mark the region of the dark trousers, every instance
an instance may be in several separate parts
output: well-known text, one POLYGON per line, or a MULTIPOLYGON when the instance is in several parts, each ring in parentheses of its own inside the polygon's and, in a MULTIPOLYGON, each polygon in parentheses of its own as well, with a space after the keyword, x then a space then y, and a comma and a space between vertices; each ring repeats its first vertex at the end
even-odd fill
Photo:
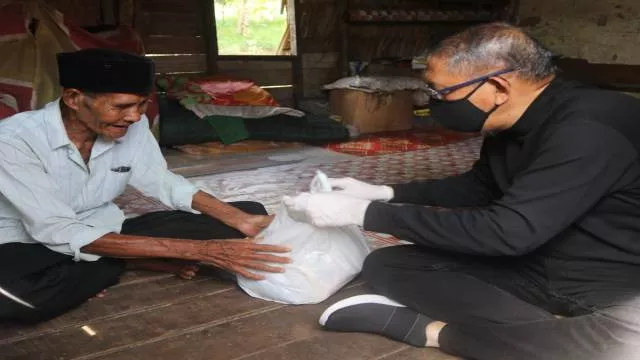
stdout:
MULTIPOLYGON (((37 322, 54 318, 78 306, 101 291, 118 283, 121 275, 125 269, 125 262, 119 259, 103 258, 94 262, 76 262, 69 256, 54 252, 42 245, 36 244, 9 243, 0 245, 0 287, 34 307, 30 308, 0 294, 0 321, 37 322)), ((242 233, 209 216, 193 214, 179 211, 163 211, 150 213, 124 221, 121 234, 201 240, 240 238, 246 237, 242 233)), ((268 214, 263 206, 254 202, 236 202, 229 204, 251 214, 268 214)))
POLYGON ((468 359, 489 360, 507 359, 522 360, 534 359, 547 360, 627 360, 640 359, 640 287, 619 285, 586 286, 580 294, 569 297, 550 290, 545 278, 528 270, 520 258, 482 258, 444 252, 409 245, 385 248, 373 252, 364 263, 363 277, 374 291, 397 301, 431 318, 449 324, 440 332, 439 343, 443 351, 468 359))

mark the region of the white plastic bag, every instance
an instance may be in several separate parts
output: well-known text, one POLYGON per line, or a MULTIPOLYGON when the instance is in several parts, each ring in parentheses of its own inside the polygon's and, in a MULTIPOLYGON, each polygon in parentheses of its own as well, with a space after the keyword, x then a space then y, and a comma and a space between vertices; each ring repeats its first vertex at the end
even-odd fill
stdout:
MULTIPOLYGON (((267 278, 257 281, 239 277, 238 284, 245 292, 254 297, 286 304, 312 304, 321 302, 336 292, 360 273, 365 258, 370 253, 370 248, 360 229, 356 226, 351 226, 336 228, 319 228, 303 221, 298 221, 296 216, 291 217, 283 203, 276 213, 273 222, 258 236, 264 239, 261 243, 291 247, 291 263, 284 266, 285 273, 275 273, 259 272, 267 278)), ((312 187, 319 187, 321 191, 328 191, 321 187, 327 177, 320 173, 312 183, 312 187)))

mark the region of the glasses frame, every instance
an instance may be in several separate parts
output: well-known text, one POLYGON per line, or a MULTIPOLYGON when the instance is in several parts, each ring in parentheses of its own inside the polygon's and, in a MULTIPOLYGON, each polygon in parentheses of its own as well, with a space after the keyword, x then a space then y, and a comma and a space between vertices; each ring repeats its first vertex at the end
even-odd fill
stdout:
POLYGON ((482 82, 483 83, 489 80, 490 78, 507 73, 515 71, 515 69, 508 68, 500 70, 475 78, 438 90, 435 89, 428 85, 426 87, 427 92, 430 97, 439 100, 443 100, 446 95, 452 92, 465 87, 473 84, 482 82))

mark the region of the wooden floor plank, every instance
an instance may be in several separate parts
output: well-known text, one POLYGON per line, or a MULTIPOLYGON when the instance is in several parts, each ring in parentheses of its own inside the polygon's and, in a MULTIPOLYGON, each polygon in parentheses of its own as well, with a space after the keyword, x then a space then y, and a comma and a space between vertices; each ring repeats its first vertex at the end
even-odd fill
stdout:
POLYGON ((270 348, 250 356, 236 358, 233 360, 281 360, 298 359, 321 360, 343 360, 370 359, 374 358, 378 355, 391 352, 404 346, 404 345, 376 335, 355 333, 343 334, 345 333, 319 331, 316 336, 300 341, 291 342, 284 345, 270 348))
POLYGON ((402 350, 380 357, 376 358, 376 360, 461 360, 461 358, 455 357, 447 354, 437 349, 429 348, 422 348, 408 347, 402 350))
POLYGON ((184 300, 210 293, 232 288, 233 284, 227 283, 205 278, 189 281, 179 279, 174 276, 147 278, 141 282, 130 282, 126 285, 110 288, 107 295, 103 298, 92 300, 64 315, 50 321, 35 325, 8 325, 0 327, 0 347, 14 342, 44 335, 54 332, 58 332, 68 327, 77 327, 89 322, 93 322, 110 318, 121 317, 127 314, 143 312, 153 308, 162 307, 172 303, 180 299, 184 300))
MULTIPOLYGON (((340 299, 361 293, 365 290, 361 284, 354 284, 353 286, 343 290, 322 304, 297 306, 284 306, 248 317, 210 327, 157 342, 142 344, 130 344, 130 348, 117 353, 109 353, 96 358, 114 360, 155 359, 226 360, 258 355, 267 349, 278 347, 282 344, 303 340, 322 334, 317 322, 319 316, 328 305, 340 299)), ((95 357, 85 357, 84 359, 92 359, 95 357)))
POLYGON ((83 325, 89 327, 91 332, 96 333, 92 336, 80 327, 68 327, 45 335, 14 342, 0 346, 0 353, 4 359, 37 359, 40 353, 51 354, 53 358, 72 358, 85 356, 138 342, 143 342, 151 339, 174 336, 195 327, 223 322, 227 319, 264 308, 272 307, 274 304, 251 298, 236 288, 220 291, 216 291, 197 298, 184 298, 138 313, 134 313, 123 316, 88 322, 83 325))

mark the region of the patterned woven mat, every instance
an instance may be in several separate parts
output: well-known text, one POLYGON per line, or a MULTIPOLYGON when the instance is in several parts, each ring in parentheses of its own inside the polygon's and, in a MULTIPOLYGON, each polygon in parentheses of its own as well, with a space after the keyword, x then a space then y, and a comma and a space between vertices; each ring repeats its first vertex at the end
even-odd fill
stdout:
MULTIPOLYGON (((478 156, 482 140, 479 136, 464 141, 423 150, 345 160, 329 164, 316 165, 310 164, 296 164, 277 166, 253 170, 212 175, 190 179, 198 186, 211 192, 223 201, 260 201, 270 213, 276 209, 284 195, 293 195, 299 192, 308 190, 309 183, 315 175, 315 170, 322 170, 331 177, 339 177, 348 176, 375 184, 401 183, 416 180, 440 178, 461 173, 469 169, 478 156)), ((144 196, 133 189, 128 189, 116 202, 129 215, 141 214, 152 211, 166 210, 165 206, 157 201, 144 196)), ((374 247, 397 244, 398 240, 388 235, 369 233, 367 235, 374 247)))
POLYGON ((435 124, 429 125, 416 125, 413 129, 405 131, 371 134, 365 135, 347 142, 338 143, 327 145, 325 148, 329 150, 359 156, 375 156, 428 149, 434 147, 443 146, 480 136, 477 134, 471 134, 451 131, 435 124))

